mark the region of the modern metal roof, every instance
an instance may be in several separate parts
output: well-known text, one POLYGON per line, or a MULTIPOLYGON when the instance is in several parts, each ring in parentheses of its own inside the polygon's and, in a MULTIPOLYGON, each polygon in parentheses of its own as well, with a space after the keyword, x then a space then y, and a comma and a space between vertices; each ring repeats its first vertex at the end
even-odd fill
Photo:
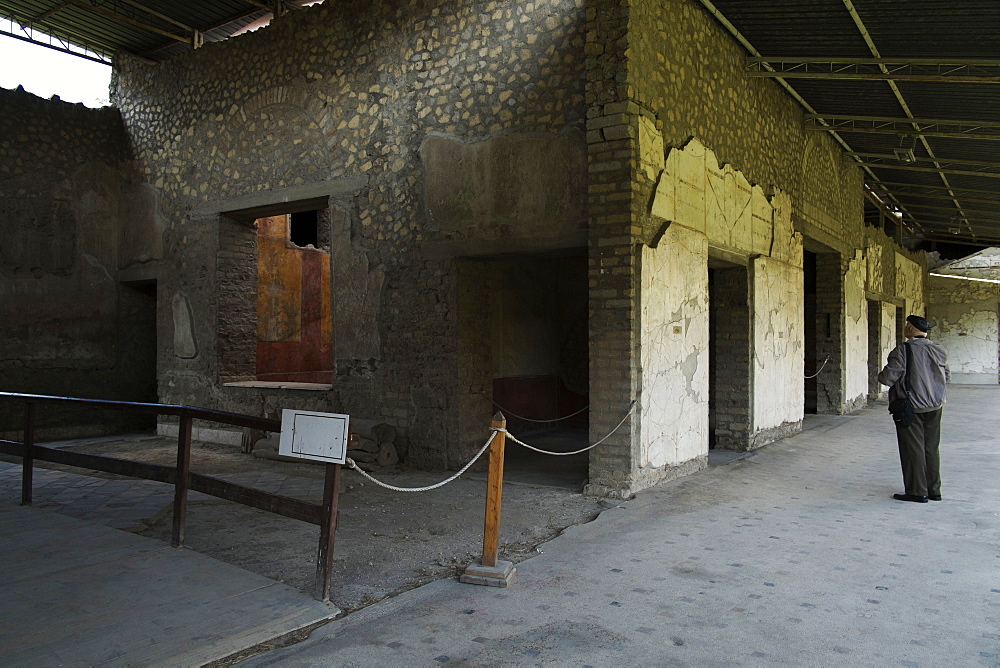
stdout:
MULTIPOLYGON (((909 239, 910 243, 934 242, 985 246, 1000 245, 1000 0, 699 0, 747 49, 746 76, 775 78, 804 106, 808 130, 831 133, 844 148, 846 158, 864 170, 866 181, 866 220, 909 239)), ((84 46, 99 60, 110 61, 118 50, 158 62, 208 41, 222 40, 273 12, 292 11, 307 0, 0 0, 0 15, 24 28, 9 35, 73 52, 84 46)))
POLYGON ((1000 244, 1000 2, 994 0, 700 0, 705 7, 748 49, 747 76, 776 78, 806 108, 808 130, 833 134, 866 176, 866 221, 893 230, 899 216, 903 224, 901 235, 929 250, 927 242, 988 246, 1000 244))
POLYGON ((155 61, 163 60, 203 43, 225 39, 252 23, 271 15, 274 8, 281 12, 299 7, 300 1, 278 2, 267 0, 0 0, 0 16, 22 27, 20 31, 3 32, 9 36, 80 55, 79 47, 93 52, 84 56, 96 61, 110 63, 115 53, 120 51, 155 61))

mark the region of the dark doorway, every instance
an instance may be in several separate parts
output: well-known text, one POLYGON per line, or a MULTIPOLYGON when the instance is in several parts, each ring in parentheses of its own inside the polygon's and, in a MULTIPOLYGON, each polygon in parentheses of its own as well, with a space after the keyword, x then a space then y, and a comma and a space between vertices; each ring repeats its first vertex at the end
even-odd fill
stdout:
POLYGON ((816 346, 817 332, 817 322, 816 293, 817 287, 816 264, 816 254, 808 251, 803 251, 804 308, 804 414, 817 414, 817 385, 816 376, 818 367, 816 346))
MULTIPOLYGON (((568 452, 587 446, 589 419, 589 370, 587 260, 582 251, 574 254, 462 260, 461 268, 459 345, 463 386, 480 387, 490 403, 468 403, 462 421, 474 433, 481 433, 490 416, 483 409, 504 412, 508 430, 518 438, 545 451, 568 452)), ((519 481, 580 488, 588 476, 588 455, 556 456, 540 454, 509 442, 505 459, 505 478, 519 481)))
POLYGON ((881 392, 881 386, 876 378, 882 366, 880 351, 881 331, 881 303, 874 300, 868 300, 868 368, 869 386, 868 395, 869 399, 876 399, 881 392))
POLYGON ((709 258, 709 445, 710 449, 735 450, 743 451, 749 449, 751 392, 750 363, 751 304, 747 267, 709 258))

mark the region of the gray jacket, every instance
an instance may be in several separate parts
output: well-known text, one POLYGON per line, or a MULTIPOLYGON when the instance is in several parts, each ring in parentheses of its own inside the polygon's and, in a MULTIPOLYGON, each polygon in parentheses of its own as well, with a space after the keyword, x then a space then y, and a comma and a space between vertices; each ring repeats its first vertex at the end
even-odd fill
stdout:
POLYGON ((928 412, 938 409, 945 403, 946 385, 950 378, 950 374, 947 364, 947 353, 940 345, 924 337, 915 337, 906 344, 900 344, 889 353, 887 363, 878 375, 878 381, 883 385, 890 386, 889 397, 890 401, 902 395, 900 389, 904 383, 906 356, 905 346, 910 346, 912 367, 910 376, 910 389, 909 394, 916 413, 928 412))

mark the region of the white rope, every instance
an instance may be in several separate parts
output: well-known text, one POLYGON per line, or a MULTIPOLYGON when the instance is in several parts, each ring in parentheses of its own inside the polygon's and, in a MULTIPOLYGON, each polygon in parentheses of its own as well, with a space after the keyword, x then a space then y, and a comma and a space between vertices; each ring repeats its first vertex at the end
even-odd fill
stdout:
POLYGON ((516 443, 531 450, 544 454, 556 456, 566 456, 579 454, 585 452, 594 448, 601 444, 617 431, 633 412, 637 404, 637 401, 633 401, 629 411, 621 421, 604 437, 598 441, 582 449, 571 452, 555 452, 543 450, 530 445, 520 440, 504 428, 496 428, 490 427, 496 432, 504 432, 512 440, 516 443))
MULTIPOLYGON (((505 416, 510 416, 523 421, 538 423, 551 423, 566 420, 582 413, 590 408, 590 404, 569 415, 563 417, 552 419, 533 419, 518 415, 500 405, 491 398, 490 399, 491 403, 503 412, 505 416)), ((479 392, 483 397, 488 397, 485 392, 479 392)))
POLYGON ((829 361, 831 357, 827 356, 819 370, 814 374, 805 376, 805 379, 809 379, 817 377, 821 373, 823 369, 829 361))
POLYGON ((399 492, 420 492, 432 490, 443 486, 455 480, 476 462, 489 447, 495 437, 497 432, 493 431, 484 445, 476 455, 460 470, 452 476, 447 479, 433 485, 415 488, 406 488, 394 486, 380 481, 376 479, 363 470, 350 458, 346 458, 346 465, 355 470, 361 475, 380 487, 399 492))

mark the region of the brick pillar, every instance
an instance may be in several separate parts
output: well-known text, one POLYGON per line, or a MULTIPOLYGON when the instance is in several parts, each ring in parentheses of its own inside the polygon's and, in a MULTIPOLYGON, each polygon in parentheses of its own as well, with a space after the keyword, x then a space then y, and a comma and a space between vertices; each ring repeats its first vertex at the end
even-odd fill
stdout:
MULTIPOLYGON (((633 209, 636 205, 634 191, 637 160, 637 116, 630 114, 630 87, 626 84, 627 64, 625 56, 629 10, 626 4, 609 0, 587 0, 587 54, 589 255, 590 442, 603 438, 624 418, 638 393, 637 263, 635 250, 640 231, 633 209)), ((590 452, 589 483, 584 493, 620 497, 630 495, 638 466, 638 422, 633 415, 608 440, 590 452)))

